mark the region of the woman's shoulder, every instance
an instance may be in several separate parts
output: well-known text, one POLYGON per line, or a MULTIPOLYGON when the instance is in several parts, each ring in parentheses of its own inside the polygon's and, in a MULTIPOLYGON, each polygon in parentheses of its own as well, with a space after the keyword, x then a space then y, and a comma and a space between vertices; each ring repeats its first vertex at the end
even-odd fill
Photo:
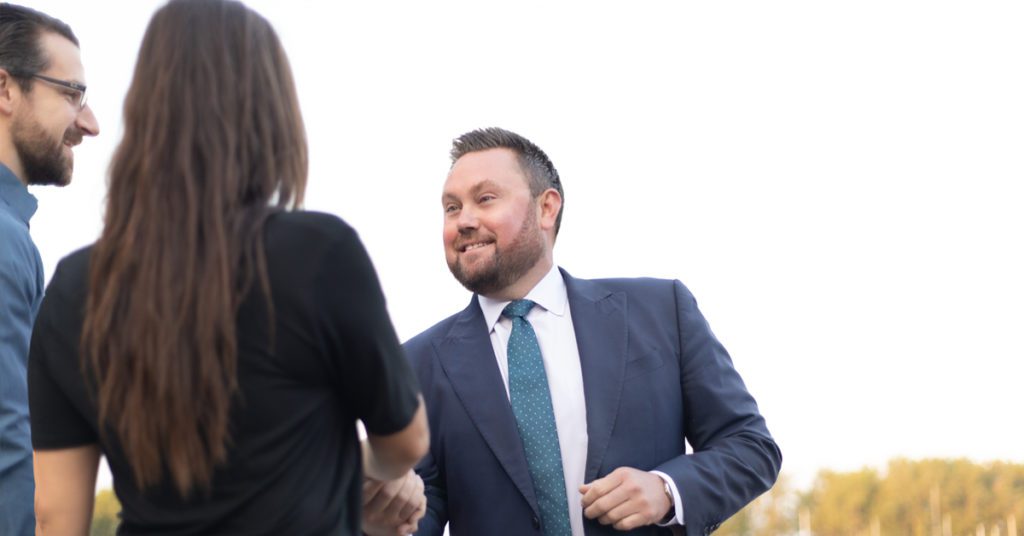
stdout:
POLYGON ((289 211, 275 214, 267 221, 267 230, 271 233, 285 235, 300 235, 304 240, 317 239, 329 241, 352 237, 356 234, 354 229, 338 216, 327 213, 311 211, 289 211))
POLYGON ((266 249, 267 255, 272 264, 289 267, 289 274, 295 270, 316 272, 326 264, 331 265, 335 264, 339 258, 352 259, 366 255, 364 247, 356 231, 337 215, 307 211, 278 212, 268 220, 265 227, 266 249))

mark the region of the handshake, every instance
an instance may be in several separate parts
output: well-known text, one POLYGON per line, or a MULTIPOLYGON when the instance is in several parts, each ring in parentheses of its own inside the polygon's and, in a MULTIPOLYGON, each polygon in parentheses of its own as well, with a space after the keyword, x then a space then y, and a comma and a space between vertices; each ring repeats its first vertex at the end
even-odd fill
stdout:
POLYGON ((390 481, 379 481, 366 477, 363 484, 363 512, 362 517, 363 531, 366 536, 405 536, 416 532, 420 521, 426 513, 426 501, 423 481, 412 469, 403 476, 390 481))

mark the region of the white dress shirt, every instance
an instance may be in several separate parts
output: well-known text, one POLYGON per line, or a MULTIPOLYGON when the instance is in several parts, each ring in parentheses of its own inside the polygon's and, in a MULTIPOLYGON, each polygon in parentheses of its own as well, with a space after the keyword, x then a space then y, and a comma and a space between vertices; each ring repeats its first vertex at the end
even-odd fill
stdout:
MULTIPOLYGON (((576 536, 583 536, 581 496, 578 489, 584 480, 588 441, 586 422, 586 409, 580 360, 564 282, 557 267, 553 266, 551 270, 525 297, 537 304, 525 317, 536 333, 549 385, 563 468, 572 534, 576 536)), ((508 396, 508 371, 507 348, 513 322, 500 314, 509 301, 497 301, 480 295, 479 301, 485 320, 490 329, 490 339, 508 396)))
MULTIPOLYGON (((584 482, 588 442, 585 398, 580 358, 571 316, 565 282, 554 263, 551 269, 525 297, 537 305, 525 316, 536 334, 540 348, 549 386, 562 461, 571 528, 573 536, 584 536, 580 487, 584 482)), ((500 315, 509 301, 499 301, 480 295, 479 302, 489 333, 491 342, 507 395, 509 394, 507 348, 512 326, 511 320, 500 315)), ((675 523, 682 523, 682 508, 679 494, 672 479, 660 472, 654 472, 671 486, 676 510, 675 523)))

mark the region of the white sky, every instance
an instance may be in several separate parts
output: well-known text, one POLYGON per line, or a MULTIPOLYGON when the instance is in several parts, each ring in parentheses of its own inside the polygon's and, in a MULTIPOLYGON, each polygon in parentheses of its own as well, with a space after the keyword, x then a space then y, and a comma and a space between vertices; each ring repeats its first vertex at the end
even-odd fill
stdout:
MULTIPOLYGON (((529 137, 549 153, 566 184, 566 210, 555 261, 577 276, 654 276, 680 279, 691 288, 757 400, 784 453, 784 469, 804 485, 820 467, 848 470, 902 456, 1024 460, 1024 427, 1020 423, 1024 369, 1024 193, 1024 4, 1017 2, 882 1, 608 2, 265 2, 249 2, 275 25, 293 64, 311 145, 311 175, 306 207, 340 215, 358 229, 378 269, 396 327, 403 341, 464 306, 470 296, 450 276, 442 256, 440 195, 451 137, 480 126, 503 126, 529 137)), ((121 132, 120 111, 142 33, 158 2, 32 0, 31 5, 68 21, 80 37, 92 105, 103 131, 77 148, 74 183, 66 189, 34 188, 41 204, 31 226, 49 275, 61 257, 95 239, 99 234, 107 164, 121 132)))

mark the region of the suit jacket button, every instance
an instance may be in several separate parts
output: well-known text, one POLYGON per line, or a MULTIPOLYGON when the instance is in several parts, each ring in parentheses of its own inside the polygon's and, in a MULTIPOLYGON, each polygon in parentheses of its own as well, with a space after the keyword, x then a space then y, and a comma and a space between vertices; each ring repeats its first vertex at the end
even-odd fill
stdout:
POLYGON ((540 519, 536 516, 535 515, 532 519, 532 523, 535 530, 540 530, 541 526, 540 519))

